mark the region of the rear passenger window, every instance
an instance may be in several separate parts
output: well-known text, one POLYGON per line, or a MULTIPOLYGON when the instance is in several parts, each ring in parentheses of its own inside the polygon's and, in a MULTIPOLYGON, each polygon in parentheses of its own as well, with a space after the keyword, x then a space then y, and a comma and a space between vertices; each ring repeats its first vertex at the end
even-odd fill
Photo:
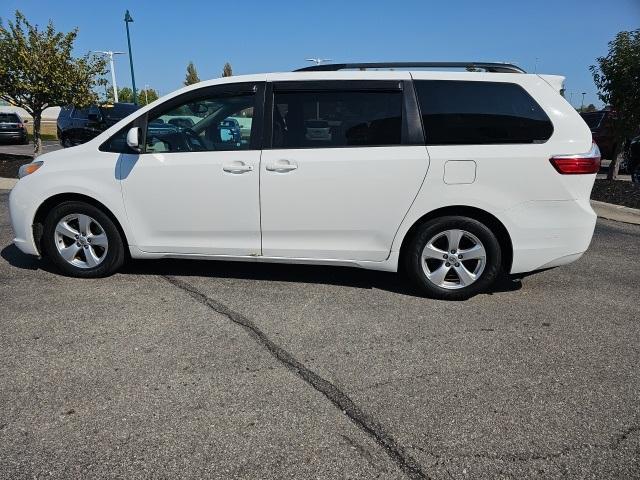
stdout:
POLYGON ((553 132, 553 125, 543 110, 523 88, 516 84, 497 82, 424 80, 415 82, 427 145, 509 144, 521 144, 542 143, 549 139, 553 132))
POLYGON ((401 144, 402 120, 402 91, 326 91, 314 91, 276 92, 274 96, 273 121, 273 148, 282 149, 305 148, 328 148, 358 146, 380 146, 401 144))

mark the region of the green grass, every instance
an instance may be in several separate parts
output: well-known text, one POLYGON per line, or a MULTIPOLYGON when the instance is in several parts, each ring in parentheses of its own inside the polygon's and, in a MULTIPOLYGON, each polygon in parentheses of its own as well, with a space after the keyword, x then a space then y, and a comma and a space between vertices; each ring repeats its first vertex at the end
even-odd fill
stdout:
MULTIPOLYGON (((42 140, 57 140, 57 133, 56 122, 41 122, 41 136, 42 140)), ((33 138, 33 122, 26 123, 29 139, 31 142, 33 138)))

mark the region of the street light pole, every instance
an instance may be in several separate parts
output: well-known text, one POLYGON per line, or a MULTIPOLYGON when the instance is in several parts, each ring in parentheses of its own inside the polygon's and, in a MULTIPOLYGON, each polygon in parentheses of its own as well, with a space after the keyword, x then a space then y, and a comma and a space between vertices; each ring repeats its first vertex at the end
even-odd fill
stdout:
POLYGON ((582 92, 582 98, 581 111, 585 110, 584 109, 584 98, 586 94, 586 92, 582 92))
POLYGON ((115 72, 115 68, 113 56, 119 54, 123 54, 126 52, 102 51, 96 51, 95 53, 102 54, 109 57, 111 74, 112 78, 112 84, 114 100, 114 103, 118 103, 118 94, 116 80, 115 72))
POLYGON ((145 84, 145 91, 144 89, 145 97, 145 105, 149 103, 148 100, 148 93, 149 85, 147 84, 145 84))
POLYGON ((129 23, 133 22, 133 19, 130 14, 128 10, 126 10, 124 21, 125 21, 127 36, 128 47, 130 63, 131 75, 132 81, 133 99, 133 103, 137 105, 137 97, 135 81, 133 62, 130 38, 129 27, 129 23))

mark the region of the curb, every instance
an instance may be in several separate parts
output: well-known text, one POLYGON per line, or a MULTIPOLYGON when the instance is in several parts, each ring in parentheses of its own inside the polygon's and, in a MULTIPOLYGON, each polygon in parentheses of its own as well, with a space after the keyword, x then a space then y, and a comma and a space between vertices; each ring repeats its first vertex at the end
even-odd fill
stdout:
MULTIPOLYGON (((640 225, 640 210, 599 201, 591 200, 591 205, 598 217, 616 221, 638 225, 640 225)), ((18 180, 13 178, 6 178, 0 177, 0 189, 10 190, 14 187, 18 180)))
POLYGON ((8 178, 0 177, 0 189, 3 189, 10 190, 14 187, 18 180, 19 179, 12 178, 8 178))
POLYGON ((593 200, 591 200, 591 205, 595 212, 597 213, 598 217, 616 221, 638 225, 640 225, 640 209, 636 209, 604 202, 593 200))

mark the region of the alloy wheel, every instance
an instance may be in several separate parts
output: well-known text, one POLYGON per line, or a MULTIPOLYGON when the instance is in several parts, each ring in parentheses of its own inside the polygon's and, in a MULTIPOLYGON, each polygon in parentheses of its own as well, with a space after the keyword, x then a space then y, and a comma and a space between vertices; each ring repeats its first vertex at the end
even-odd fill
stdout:
POLYGON ((478 237, 464 230, 458 229, 452 229, 441 232, 434 236, 426 243, 421 255, 421 263, 424 274, 430 282, 439 287, 446 289, 459 289, 469 286, 479 279, 486 265, 486 249, 478 237))
POLYGON ((61 257, 68 263, 82 269, 94 268, 102 263, 107 256, 108 246, 108 239, 105 230, 94 218, 84 214, 70 214, 62 218, 56 225, 54 242, 61 257))

